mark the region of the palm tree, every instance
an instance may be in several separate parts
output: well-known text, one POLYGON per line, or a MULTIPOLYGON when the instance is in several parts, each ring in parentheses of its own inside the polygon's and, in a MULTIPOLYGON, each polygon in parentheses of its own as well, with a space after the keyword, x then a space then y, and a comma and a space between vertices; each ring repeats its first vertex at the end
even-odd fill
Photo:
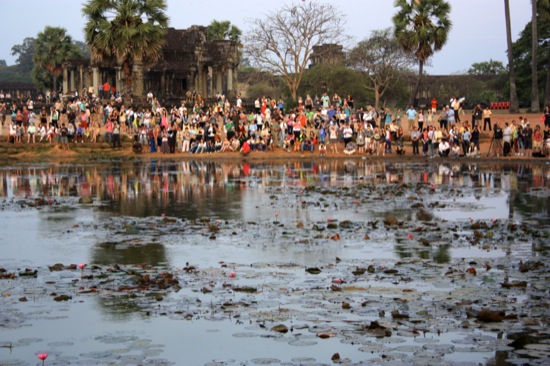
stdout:
POLYGON ((34 42, 34 50, 33 59, 35 66, 33 70, 33 75, 36 82, 40 75, 46 76, 48 73, 53 79, 53 90, 57 90, 57 82, 62 72, 62 63, 69 59, 80 57, 80 52, 78 48, 73 42, 71 36, 66 34, 66 29, 57 27, 46 26, 43 32, 40 32, 34 42), (47 71, 47 74, 39 71, 41 69, 47 71))
POLYGON ((229 21, 222 21, 212 20, 208 28, 208 40, 230 40, 238 43, 242 34, 241 30, 229 21))
POLYGON ((531 22, 532 26, 532 60, 531 64, 532 68, 532 76, 531 74, 532 81, 531 104, 531 111, 535 113, 540 112, 539 90, 538 87, 538 70, 537 68, 538 64, 537 47, 538 49, 537 15, 537 0, 531 0, 532 10, 532 18, 531 22))
POLYGON ((119 72, 116 79, 121 78, 127 88, 133 87, 133 93, 137 96, 143 96, 143 66, 153 63, 159 59, 166 36, 168 21, 165 11, 167 6, 165 0, 88 0, 83 9, 83 13, 87 20, 84 30, 85 40, 90 47, 92 63, 115 62, 119 72))
POLYGON ((510 107, 509 111, 512 113, 519 113, 519 105, 517 95, 514 66, 513 57, 512 47, 511 28, 510 13, 509 0, 504 0, 505 10, 506 25, 507 41, 507 48, 508 60, 510 91, 510 107))
POLYGON ((411 103, 412 105, 419 89, 424 65, 429 58, 437 51, 441 50, 447 41, 448 35, 452 25, 449 16, 451 9, 450 4, 443 0, 396 0, 394 5, 400 9, 393 17, 394 29, 394 34, 397 40, 406 53, 414 55, 419 64, 419 75, 416 86, 411 96, 411 103))

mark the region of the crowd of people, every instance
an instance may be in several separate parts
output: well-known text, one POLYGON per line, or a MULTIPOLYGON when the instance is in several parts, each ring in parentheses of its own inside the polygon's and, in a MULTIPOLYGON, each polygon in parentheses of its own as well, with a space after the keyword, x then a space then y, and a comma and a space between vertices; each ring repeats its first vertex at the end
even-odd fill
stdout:
POLYGON ((474 106, 469 120, 461 109, 464 98, 454 98, 440 106, 435 97, 426 109, 410 106, 404 110, 385 108, 378 111, 373 106, 357 107, 351 96, 341 97, 337 94, 298 98, 296 109, 287 110, 283 101, 267 97, 257 98, 247 109, 239 95, 232 104, 225 96, 219 94, 209 106, 200 94, 193 93, 192 98, 170 107, 163 106, 149 91, 145 108, 126 106, 121 96, 110 88, 97 98, 92 91, 82 96, 75 96, 68 101, 53 99, 49 107, 43 106, 37 111, 31 99, 20 105, 0 101, 0 116, 3 126, 10 116, 8 141, 12 143, 57 143, 64 149, 70 149, 71 144, 85 143, 105 143, 120 149, 124 140, 131 140, 135 152, 203 154, 234 152, 266 151, 280 148, 289 151, 356 155, 404 155, 409 145, 414 156, 437 157, 480 156, 481 122, 484 130, 492 133, 489 153, 495 156, 524 155, 547 156, 550 151, 550 107, 546 107, 540 122, 533 128, 527 119, 512 120, 503 127, 491 121, 492 113, 488 107, 474 106))

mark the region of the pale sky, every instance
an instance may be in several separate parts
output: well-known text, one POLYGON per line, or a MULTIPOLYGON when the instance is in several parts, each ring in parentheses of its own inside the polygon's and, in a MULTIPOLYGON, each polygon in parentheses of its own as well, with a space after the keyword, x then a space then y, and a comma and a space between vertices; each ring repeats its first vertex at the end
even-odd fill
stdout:
MULTIPOLYGON (((506 65, 506 37, 504 11, 504 0, 449 0, 452 8, 451 18, 453 25, 447 44, 432 59, 432 66, 426 70, 429 74, 436 75, 466 72, 473 63, 487 61, 491 59, 501 61, 506 65)), ((35 37, 47 26, 64 27, 74 39, 83 41, 83 25, 85 20, 81 11, 83 0, 0 0, 3 17, 0 23, 0 59, 5 59, 8 65, 15 64, 15 57, 11 56, 12 45, 23 43, 25 37, 35 37)), ((181 29, 194 25, 207 25, 213 20, 228 20, 246 33, 251 19, 264 18, 265 14, 292 0, 167 0, 168 7, 167 12, 170 18, 170 27, 181 29)), ((397 11, 392 0, 323 0, 339 6, 346 18, 347 26, 342 32, 352 37, 352 45, 368 37, 373 30, 379 30, 392 26, 392 17, 397 11)), ((531 0, 510 0, 512 24, 512 39, 515 41, 530 19, 531 0)))

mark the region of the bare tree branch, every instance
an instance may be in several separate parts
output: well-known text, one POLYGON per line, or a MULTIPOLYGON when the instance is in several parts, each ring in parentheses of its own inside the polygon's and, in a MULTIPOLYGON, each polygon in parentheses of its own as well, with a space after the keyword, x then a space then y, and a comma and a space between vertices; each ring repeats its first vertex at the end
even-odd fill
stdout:
POLYGON ((344 15, 333 5, 312 1, 289 5, 268 14, 265 19, 257 19, 253 21, 250 30, 245 38, 245 52, 256 67, 282 77, 291 92, 293 99, 297 99, 296 93, 304 73, 307 68, 312 56, 314 47, 324 44, 337 43, 343 42, 346 38, 342 31, 344 27, 344 15))

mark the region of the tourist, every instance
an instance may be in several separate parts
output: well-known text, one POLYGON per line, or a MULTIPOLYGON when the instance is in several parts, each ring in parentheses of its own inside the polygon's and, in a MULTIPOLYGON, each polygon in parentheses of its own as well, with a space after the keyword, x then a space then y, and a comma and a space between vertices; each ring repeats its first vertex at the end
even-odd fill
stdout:
POLYGON ((111 147, 112 145, 112 139, 114 124, 114 118, 109 118, 106 123, 105 126, 105 132, 103 141, 108 143, 111 147))
POLYGON ((352 142, 348 142, 350 143, 347 143, 344 149, 344 154, 349 155, 353 155, 356 151, 356 144, 352 142))
POLYGON ((531 153, 533 146, 532 142, 533 132, 532 128, 530 127, 530 123, 526 121, 525 123, 525 127, 522 132, 524 149, 523 155, 530 156, 531 156, 531 153))
POLYGON ((322 157, 326 156, 326 145, 325 143, 321 143, 319 144, 319 148, 320 156, 322 157))
POLYGON ((503 153, 502 148, 503 131, 501 127, 500 126, 499 122, 496 122, 493 127, 494 133, 493 132, 493 137, 491 142, 493 149, 491 157, 492 156, 496 156, 498 157, 503 153))
POLYGON ((366 137, 364 129, 363 124, 359 124, 359 129, 356 136, 356 143, 358 148, 358 152, 359 154, 363 154, 365 153, 365 149, 366 137))
POLYGON ((251 148, 249 142, 245 140, 243 143, 241 148, 240 151, 244 157, 250 154, 251 150, 251 148))
POLYGON ((121 132, 121 128, 119 123, 114 123, 112 133, 112 148, 122 148, 121 141, 121 135, 120 137, 121 132))
POLYGON ((385 132, 385 145, 384 149, 383 156, 385 156, 385 153, 392 154, 392 133, 391 129, 389 125, 387 125, 386 124, 384 134, 385 132))
POLYGON ((452 146, 451 149, 449 156, 452 158, 458 158, 460 155, 460 148, 459 144, 455 142, 452 146))
POLYGON ((483 131, 486 131, 487 125, 490 132, 491 130, 491 117, 492 113, 488 106, 487 105, 483 111, 483 120, 484 124, 483 127, 483 131))
POLYGON ((419 144, 421 140, 422 132, 421 134, 422 129, 418 128, 419 129, 413 129, 412 133, 411 131, 411 135, 412 151, 413 155, 419 155, 419 144))
POLYGON ((545 129, 547 127, 550 127, 550 105, 546 105, 543 112, 542 121, 544 125, 545 129))
POLYGON ((503 156, 509 156, 511 152, 512 148, 512 130, 508 122, 505 122, 505 127, 503 130, 503 156))
POLYGON ((462 133, 462 151, 465 156, 469 148, 471 139, 471 133, 467 126, 466 127, 465 125, 464 130, 462 133))
POLYGON ((481 120, 483 112, 481 108, 480 104, 476 104, 473 110, 472 111, 472 126, 476 126, 478 122, 479 121, 481 120))
POLYGON ((533 154, 537 154, 540 155, 542 154, 542 150, 543 144, 542 146, 543 139, 543 135, 541 130, 540 125, 536 125, 533 134, 533 154))
POLYGON ((443 139, 440 143, 439 141, 438 148, 439 156, 442 157, 448 157, 450 153, 450 147, 449 143, 447 139, 443 139))
POLYGON ((176 149, 177 137, 177 127, 176 123, 172 123, 167 132, 168 143, 169 151, 170 154, 174 154, 176 149))
MULTIPOLYGON (((423 109, 421 108, 418 113, 417 119, 418 125, 418 129, 422 130, 424 125, 424 122, 426 117, 423 109)), ((408 131, 410 132, 417 129, 417 126, 415 125, 411 126, 408 127, 412 129, 408 131)))
POLYGON ((38 131, 38 134, 40 137, 39 143, 41 143, 47 139, 47 130, 45 125, 41 125, 38 131))
MULTIPOLYGON (((467 153, 466 156, 468 157, 479 158, 480 156, 479 151, 475 143, 473 142, 471 142, 467 153)), ((477 129, 477 126, 476 127, 477 129)))
POLYGON ((68 139, 68 133, 69 133, 68 129, 63 122, 60 129, 60 137, 61 149, 64 150, 69 150, 68 139))
POLYGON ((413 128, 416 123, 416 120, 417 112, 413 106, 414 105, 410 105, 408 109, 404 112, 407 114, 407 129, 408 131, 412 131, 413 128))

